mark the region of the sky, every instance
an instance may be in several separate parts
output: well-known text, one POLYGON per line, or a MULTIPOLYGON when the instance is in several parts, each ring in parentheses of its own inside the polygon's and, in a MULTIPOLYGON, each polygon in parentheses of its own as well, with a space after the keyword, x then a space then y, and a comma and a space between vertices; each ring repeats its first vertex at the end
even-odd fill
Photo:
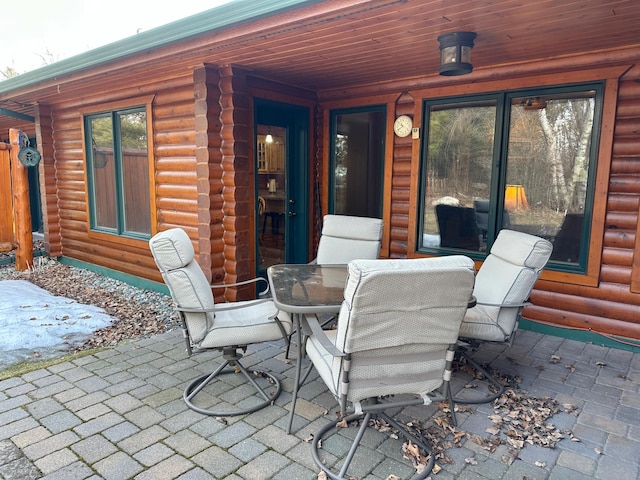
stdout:
POLYGON ((4 71, 8 66, 21 73, 44 66, 43 56, 49 64, 53 60, 61 60, 136 34, 215 7, 232 0, 34 0, 27 0, 23 2, 6 2, 0 12, 0 51, 2 55, 0 62, 0 71, 4 71))

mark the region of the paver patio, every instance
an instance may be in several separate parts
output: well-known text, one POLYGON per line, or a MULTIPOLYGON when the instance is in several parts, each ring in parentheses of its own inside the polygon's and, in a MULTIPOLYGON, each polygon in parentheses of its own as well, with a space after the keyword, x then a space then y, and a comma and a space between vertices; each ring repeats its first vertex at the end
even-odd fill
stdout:
MULTIPOLYGON (((287 479, 316 479, 319 471, 312 459, 308 438, 335 415, 336 403, 316 375, 301 389, 292 436, 284 433, 294 377, 293 363, 284 360, 282 343, 253 345, 247 353, 246 364, 256 363, 279 374, 285 389, 273 405, 251 414, 219 420, 188 410, 182 399, 182 389, 189 380, 208 371, 217 354, 210 352, 187 357, 181 332, 175 331, 122 345, 0 381, 0 479, 154 479, 225 479, 234 480, 287 479)), ((491 453, 469 437, 446 451, 454 463, 438 463, 443 469, 433 479, 508 479, 565 480, 589 478, 627 480, 640 478, 640 354, 520 330, 512 348, 484 348, 478 358, 505 373, 518 375, 529 396, 550 397, 562 404, 577 405, 576 412, 558 412, 550 421, 558 428, 571 434, 560 440, 554 449, 527 444, 510 465, 504 461, 509 447, 501 445, 491 453)), ((378 432, 367 433, 355 462, 360 464, 359 479, 385 479, 391 474, 408 476, 413 468, 402 458, 401 442, 378 432)), ((487 404, 474 407, 474 413, 459 413, 459 428, 473 436, 491 437, 486 431, 494 408, 487 404)), ((406 420, 415 419, 429 423, 438 406, 405 409, 399 416, 406 420)), ((330 459, 339 462, 347 447, 337 436, 322 444, 330 459)), ((463 378, 457 378, 453 388, 462 389, 463 378)))

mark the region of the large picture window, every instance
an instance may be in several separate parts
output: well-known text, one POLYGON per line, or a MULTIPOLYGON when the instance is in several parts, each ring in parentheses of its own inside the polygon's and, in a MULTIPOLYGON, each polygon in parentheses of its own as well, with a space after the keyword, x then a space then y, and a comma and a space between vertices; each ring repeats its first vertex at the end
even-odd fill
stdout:
POLYGON ((603 83, 588 84, 425 101, 423 117, 427 130, 424 137, 421 188, 421 219, 418 245, 421 252, 460 251, 481 259, 489 249, 501 228, 509 228, 549 239, 554 245, 551 267, 566 271, 585 272, 587 263, 600 118, 602 109, 603 83))
POLYGON ((147 114, 145 106, 120 110, 85 116, 85 129, 91 230, 137 238, 148 238, 151 233, 150 185, 147 126, 147 114))

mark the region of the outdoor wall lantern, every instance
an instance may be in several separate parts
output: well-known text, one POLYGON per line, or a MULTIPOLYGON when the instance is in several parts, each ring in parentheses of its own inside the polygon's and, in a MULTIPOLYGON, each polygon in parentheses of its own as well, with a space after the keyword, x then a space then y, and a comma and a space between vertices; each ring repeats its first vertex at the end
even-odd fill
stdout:
POLYGON ((474 45, 474 40, 477 34, 473 32, 453 32, 441 35, 437 39, 440 44, 440 67, 439 71, 440 75, 453 76, 461 75, 471 73, 473 69, 471 62, 471 50, 474 45))

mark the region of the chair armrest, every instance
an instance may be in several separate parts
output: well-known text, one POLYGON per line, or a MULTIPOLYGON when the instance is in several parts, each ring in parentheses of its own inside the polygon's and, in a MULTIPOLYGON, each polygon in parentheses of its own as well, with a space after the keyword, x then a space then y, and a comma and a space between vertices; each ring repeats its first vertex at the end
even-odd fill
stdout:
POLYGON ((330 354, 335 357, 342 357, 347 355, 337 348, 326 335, 319 323, 317 317, 314 315, 303 315, 301 320, 303 332, 307 326, 314 337, 316 337, 324 349, 330 354))
POLYGON ((262 303, 269 302, 272 300, 269 298, 265 298, 263 299, 258 299, 246 302, 232 302, 219 304, 211 308, 189 308, 178 306, 174 307, 181 312, 192 313, 204 313, 211 312, 213 313, 221 311, 226 311, 245 308, 262 303))
POLYGON ((222 284, 213 284, 209 286, 212 288, 226 288, 231 287, 242 286, 247 285, 253 283, 257 283, 261 281, 265 282, 266 288, 258 293, 258 296, 266 295, 269 291, 269 283, 265 278, 261 277, 257 277, 255 278, 239 282, 230 283, 222 284))
POLYGON ((532 302, 514 303, 508 303, 502 304, 488 303, 477 301, 476 300, 476 305, 490 306, 499 307, 507 307, 505 308, 512 307, 514 308, 519 307, 524 307, 532 304, 530 303, 532 302))

